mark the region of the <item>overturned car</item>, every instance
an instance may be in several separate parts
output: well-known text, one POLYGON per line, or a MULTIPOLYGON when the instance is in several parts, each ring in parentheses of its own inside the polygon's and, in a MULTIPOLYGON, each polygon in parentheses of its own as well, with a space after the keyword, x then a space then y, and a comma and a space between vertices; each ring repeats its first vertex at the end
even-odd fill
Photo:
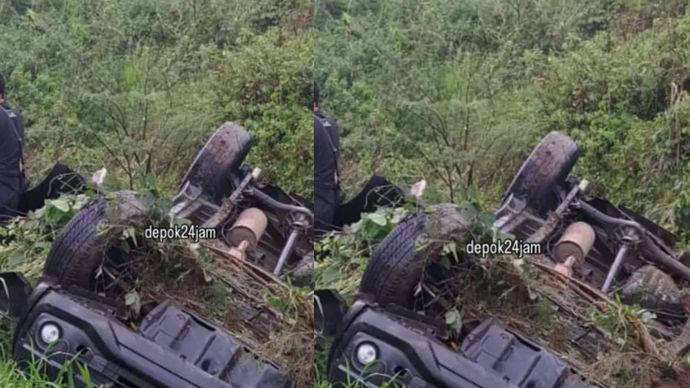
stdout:
POLYGON ((320 290, 316 292, 317 302, 317 328, 322 335, 333 339, 329 355, 327 370, 329 379, 337 385, 355 381, 368 387, 391 386, 428 387, 503 387, 508 388, 525 387, 574 388, 601 387, 597 384, 589 383, 568 363, 543 346, 491 319, 474 322, 465 326, 459 349, 453 349, 446 344, 445 328, 440 323, 395 304, 383 305, 365 296, 358 298, 349 308, 334 290, 320 290))
MULTIPOLYGON (((178 194, 174 198, 170 215, 188 221, 186 238, 199 236, 212 237, 216 246, 232 258, 282 278, 289 274, 295 277, 297 283, 308 283, 313 260, 312 245, 313 215, 308 201, 286 193, 277 186, 263 184, 258 181, 261 170, 243 164, 253 141, 248 131, 239 125, 228 122, 218 128, 195 158, 183 180, 178 194)), ((116 248, 124 231, 130 228, 141 232, 147 227, 147 205, 133 192, 117 192, 112 199, 100 198, 87 205, 65 226, 53 244, 46 260, 44 275, 55 278, 59 284, 79 286, 88 289, 111 280, 101 278, 117 272, 117 267, 128 263, 128 256, 116 248), (102 271, 102 265, 110 266, 111 271, 102 271), (101 230, 104 223, 108 230, 101 230)))
MULTIPOLYGON (((429 293, 428 283, 444 284, 452 280, 442 271, 429 271, 437 262, 444 248, 442 243, 469 234, 470 223, 452 204, 431 206, 431 212, 419 211, 403 220, 379 245, 368 263, 360 283, 360 293, 349 308, 334 290, 317 291, 316 307, 322 334, 332 339, 327 368, 330 379, 335 382, 359 381, 367 386, 385 386, 391 382, 407 386, 454 387, 570 387, 605 386, 583 376, 574 365, 559 356, 547 346, 492 318, 464 322, 459 333, 449 334, 445 322, 432 314, 420 314, 419 295, 429 293)), ((616 293, 622 302, 639 306, 654 313, 650 332, 669 345, 678 356, 688 351, 688 314, 684 307, 684 286, 690 278, 690 269, 685 264, 687 255, 674 251, 674 236, 653 222, 623 206, 616 206, 604 198, 589 197, 588 182, 569 175, 580 153, 577 143, 562 133, 551 132, 538 144, 515 176, 495 214, 494 232, 513 236, 514 241, 539 246, 542 254, 529 258, 528 262, 547 272, 556 283, 556 292, 571 284, 586 288, 585 305, 616 293)), ((575 347, 583 344, 583 354, 594 357, 611 335, 574 310, 562 305, 563 310, 588 327, 577 333, 564 326, 559 334, 575 347)), ((438 305, 438 292, 429 298, 438 305)), ((454 291, 463 292, 461 284, 454 291)))
MULTIPOLYGON (((668 340, 679 334, 678 325, 687 322, 688 314, 683 305, 683 288, 690 280, 690 268, 686 265, 690 257, 687 252, 677 252, 675 248, 676 236, 625 206, 616 206, 604 198, 589 196, 587 192, 588 182, 569 175, 580 153, 578 146, 572 139, 558 132, 551 132, 537 145, 514 178, 496 214, 495 228, 518 238, 543 245, 556 270, 568 276, 584 282, 606 294, 617 291, 624 303, 638 305, 655 314, 659 323, 654 331, 668 340)), ((687 350, 690 342, 683 334, 672 346, 675 353, 682 356, 687 350)))
MULTIPOLYGON (((268 360, 253 349, 249 342, 232 334, 217 322, 203 317, 183 304, 152 292, 140 300, 137 296, 135 309, 127 300, 128 291, 139 286, 139 276, 148 254, 144 248, 136 258, 129 246, 148 244, 140 238, 151 222, 149 204, 137 193, 125 191, 112 194, 99 193, 98 197, 80 210, 62 229, 52 244, 38 285, 33 289, 20 273, 0 274, 0 305, 5 315, 18 320, 13 343, 13 357, 23 365, 29 360, 44 365, 49 376, 54 377, 70 364, 78 386, 159 387, 292 387, 297 383, 284 366, 268 360)), ((216 254, 211 267, 222 269, 232 262, 232 270, 217 274, 220 286, 238 294, 235 299, 248 299, 247 305, 261 305, 260 298, 247 294, 240 283, 247 278, 260 279, 263 291, 270 291, 272 283, 287 288, 283 282, 289 276, 294 284, 307 284, 311 275, 313 214, 309 202, 259 181, 261 171, 243 163, 254 141, 247 130, 233 123, 225 123, 213 134, 192 163, 160 227, 173 227, 169 220, 182 219, 186 239, 213 237, 200 242, 216 254), (239 271, 252 274, 248 277, 233 277, 239 271)), ((231 311, 233 319, 257 327, 256 331, 269 332, 276 326, 266 318, 268 308, 260 306, 254 311, 231 311)), ((190 281, 210 282, 200 275, 190 281)), ((195 268, 177 275, 177 281, 195 268)))

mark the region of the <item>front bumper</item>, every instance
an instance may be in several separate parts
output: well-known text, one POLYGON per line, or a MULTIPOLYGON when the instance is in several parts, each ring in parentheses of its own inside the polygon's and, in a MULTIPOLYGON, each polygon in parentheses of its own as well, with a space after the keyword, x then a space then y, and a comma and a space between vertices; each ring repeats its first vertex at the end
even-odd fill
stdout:
POLYGON ((412 387, 503 388, 531 387, 536 388, 572 388, 601 387, 587 383, 567 363, 532 341, 502 327, 492 320, 482 322, 466 336, 457 352, 437 339, 439 333, 436 327, 405 315, 356 301, 334 341, 329 358, 329 379, 337 383, 357 382, 366 387, 379 387, 392 383, 412 387), (375 348, 376 360, 365 365, 357 357, 358 350, 362 345, 375 348))
POLYGON ((71 293, 60 288, 42 287, 36 290, 31 307, 18 324, 14 344, 14 357, 21 364, 27 361, 43 361, 49 376, 55 378, 66 365, 72 363, 77 386, 100 385, 123 387, 215 387, 223 388, 238 387, 268 387, 285 388, 293 386, 288 377, 272 364, 260 361, 243 343, 203 319, 176 307, 168 301, 161 303, 145 316, 137 332, 121 322, 117 308, 92 298, 71 293), (58 328, 59 339, 49 344, 44 341, 40 331, 47 325, 58 328), (89 370, 89 382, 78 370, 84 366, 89 370))

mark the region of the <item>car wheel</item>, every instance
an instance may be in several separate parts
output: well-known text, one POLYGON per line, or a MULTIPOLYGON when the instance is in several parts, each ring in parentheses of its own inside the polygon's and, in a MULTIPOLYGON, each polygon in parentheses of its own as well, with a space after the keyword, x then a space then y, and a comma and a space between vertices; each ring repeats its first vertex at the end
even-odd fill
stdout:
POLYGON ((231 173, 235 171, 241 166, 253 143, 253 139, 246 129, 234 123, 226 122, 213 135, 197 155, 182 181, 182 186, 187 182, 199 188, 210 198, 219 203, 233 191, 233 184, 229 178, 231 173))
POLYGON ((412 306, 414 290, 421 280, 428 263, 438 258, 446 242, 465 238, 469 229, 468 224, 463 215, 452 204, 441 204, 432 207, 429 213, 417 213, 406 218, 380 243, 369 262, 364 272, 360 286, 360 292, 367 294, 380 304, 395 304, 407 307, 412 306), (419 239, 425 237, 429 241, 424 241, 423 248, 418 245, 419 239))
POLYGON ((544 214, 553 208, 557 199, 554 194, 555 187, 563 182, 572 169, 581 151, 574 140, 566 135, 559 132, 553 131, 546 135, 535 148, 521 167, 504 195, 503 202, 511 194, 525 201, 528 206, 544 214))
POLYGON ((114 198, 109 200, 102 198, 91 202, 71 219, 63 228, 52 245, 44 267, 44 276, 52 278, 59 284, 66 286, 76 286, 86 289, 92 289, 95 282, 95 275, 98 269, 104 262, 107 250, 118 244, 125 229, 132 227, 141 227, 145 219, 146 208, 133 192, 116 192, 114 198))

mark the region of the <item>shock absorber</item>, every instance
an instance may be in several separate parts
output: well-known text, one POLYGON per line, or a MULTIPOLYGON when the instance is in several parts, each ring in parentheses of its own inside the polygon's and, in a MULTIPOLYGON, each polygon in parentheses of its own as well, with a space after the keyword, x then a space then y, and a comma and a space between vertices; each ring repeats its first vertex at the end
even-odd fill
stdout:
POLYGON ((605 281, 601 289, 602 292, 607 293, 618 274, 625 259, 628 253, 638 240, 636 232, 631 228, 626 228, 623 236, 621 245, 618 250, 613 263, 608 273, 605 281))
POLYGON ((290 233, 286 243, 282 250, 277 263, 272 274, 278 276, 287 262, 293 251, 299 236, 305 233, 309 225, 309 220, 306 215, 300 212, 297 212, 290 215, 291 221, 290 233))

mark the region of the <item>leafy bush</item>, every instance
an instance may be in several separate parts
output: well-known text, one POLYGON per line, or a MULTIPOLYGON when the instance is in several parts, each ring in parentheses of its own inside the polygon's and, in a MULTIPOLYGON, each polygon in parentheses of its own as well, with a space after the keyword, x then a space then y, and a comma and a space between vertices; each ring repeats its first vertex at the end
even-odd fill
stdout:
POLYGON ((311 157, 308 127, 312 72, 312 55, 310 23, 311 8, 302 1, 261 0, 256 2, 203 0, 194 2, 126 0, 122 2, 69 0, 40 0, 31 2, 6 2, 1 6, 3 15, 14 15, 0 25, 3 40, 0 44, 0 71, 6 75, 10 101, 23 111, 27 122, 27 162, 32 176, 37 176, 57 159, 63 159, 81 171, 88 172, 106 166, 110 171, 108 187, 129 188, 158 185, 169 193, 176 188, 182 175, 210 134, 224 121, 235 121, 249 128, 259 139, 250 159, 264 168, 269 178, 307 196, 311 195, 311 157))
POLYGON ((532 147, 549 131, 558 130, 572 135, 585 151, 574 172, 593 180, 597 190, 616 202, 624 202, 682 235, 688 228, 687 186, 684 177, 690 165, 688 137, 690 106, 686 100, 690 82, 688 75, 690 44, 687 33, 690 21, 684 1, 665 2, 612 0, 571 2, 522 0, 404 2, 392 0, 377 3, 330 0, 316 3, 316 74, 321 83, 324 109, 338 119, 343 135, 343 179, 346 186, 356 186, 376 169, 403 186, 424 178, 429 182, 429 195, 441 201, 475 198, 494 206, 532 147))

